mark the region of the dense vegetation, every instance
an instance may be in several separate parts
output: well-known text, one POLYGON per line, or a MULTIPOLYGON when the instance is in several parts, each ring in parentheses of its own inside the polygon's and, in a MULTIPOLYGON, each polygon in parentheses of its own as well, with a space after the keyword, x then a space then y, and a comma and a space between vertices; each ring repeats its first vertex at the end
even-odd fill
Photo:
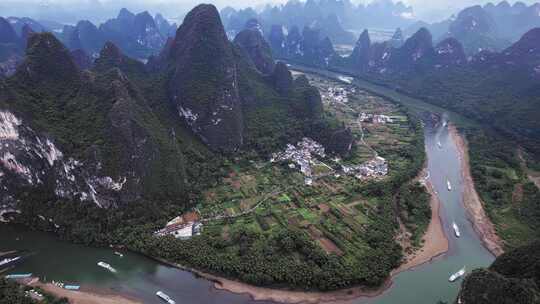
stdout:
POLYGON ((495 304, 531 304, 540 303, 540 273, 538 273, 540 257, 540 242, 535 242, 508 252, 498 257, 492 265, 487 269, 475 270, 468 276, 463 283, 459 298, 462 303, 495 304))
POLYGON ((411 238, 414 246, 419 246, 422 238, 428 226, 431 219, 430 196, 420 184, 416 183, 411 185, 403 185, 399 190, 397 197, 397 203, 400 209, 400 218, 404 223, 408 230, 412 232, 412 236, 411 238))
POLYGON ((540 151, 539 124, 540 118, 537 110, 540 106, 538 95, 538 87, 534 79, 528 71, 514 70, 489 71, 476 69, 469 67, 453 67, 446 69, 433 69, 418 72, 413 75, 385 75, 371 74, 366 76, 372 81, 379 82, 397 90, 429 102, 457 112, 464 116, 479 122, 487 126, 508 138, 514 140, 534 153, 540 151))
POLYGON ((540 237, 538 226, 538 188, 529 180, 527 171, 538 172, 540 148, 538 107, 540 107, 537 83, 526 69, 518 68, 508 68, 490 71, 469 66, 455 66, 442 69, 418 69, 411 73, 396 73, 388 74, 368 73, 360 76, 370 81, 385 86, 390 90, 398 92, 456 112, 477 123, 473 126, 467 126, 466 134, 470 150, 471 169, 477 190, 485 203, 488 214, 496 226, 497 232, 503 239, 508 249, 525 244, 532 239, 540 237))
POLYGON ((484 202, 488 214, 496 226, 497 232, 504 239, 506 248, 512 248, 527 244, 531 239, 540 238, 539 216, 540 212, 540 192, 537 186, 528 180, 526 163, 520 156, 520 150, 516 149, 515 143, 493 132, 476 129, 470 129, 466 131, 468 140, 472 175, 478 192, 484 202))
MULTIPOLYGON (((125 246, 132 250, 204 271, 238 279, 256 285, 302 289, 333 290, 359 284, 373 287, 381 285, 392 270, 398 266, 402 258, 402 248, 394 239, 399 227, 397 220, 398 215, 404 219, 418 241, 430 220, 429 197, 418 184, 407 184, 417 176, 425 161, 423 131, 419 120, 411 114, 404 114, 404 109, 397 107, 404 120, 391 127, 400 131, 384 141, 377 140, 376 150, 391 163, 391 175, 385 179, 359 182, 353 176, 341 181, 329 176, 320 186, 306 187, 302 175, 293 172, 285 165, 276 168, 259 166, 262 161, 250 148, 223 162, 212 177, 224 176, 230 180, 241 174, 239 180, 253 180, 254 186, 235 188, 221 181, 208 190, 218 194, 216 212, 223 212, 242 202, 253 201, 252 196, 275 191, 275 186, 284 191, 263 208, 259 208, 251 215, 205 223, 202 235, 183 241, 169 237, 155 238, 153 232, 164 226, 166 220, 177 216, 183 207, 165 202, 143 201, 131 204, 129 208, 113 210, 47 198, 31 193, 20 207, 24 215, 17 220, 27 225, 42 230, 51 230, 67 240, 90 245, 105 246, 111 244, 125 246), (328 253, 313 239, 312 230, 317 231, 338 249, 328 253), (56 229, 50 223, 39 219, 38 214, 52 218, 60 228, 56 229), (363 203, 348 207, 355 210, 353 218, 344 207, 358 201, 363 203), (317 211, 317 205, 323 203, 329 206, 328 212, 317 211), (400 140, 397 145, 394 136, 400 140), (328 189, 322 185, 330 185, 328 189)), ((206 191, 196 197, 197 207, 204 214, 214 206, 205 200, 206 191)), ((260 153, 281 143, 272 139, 264 149, 252 148, 260 153)), ((367 153, 358 146, 352 157, 358 153, 367 153)), ((283 142, 295 142, 290 138, 281 138, 283 142)), ((332 119, 337 119, 334 114, 324 113, 332 119)))
MULTIPOLYGON (((30 287, 26 287, 22 286, 15 282, 0 277, 0 304, 31 304, 38 303, 38 301, 34 300, 26 295, 25 292, 32 289, 30 287)), ((36 290, 44 295, 44 300, 39 302, 45 304, 68 304, 68 299, 59 299, 52 296, 42 291, 39 288, 34 290, 36 290)))

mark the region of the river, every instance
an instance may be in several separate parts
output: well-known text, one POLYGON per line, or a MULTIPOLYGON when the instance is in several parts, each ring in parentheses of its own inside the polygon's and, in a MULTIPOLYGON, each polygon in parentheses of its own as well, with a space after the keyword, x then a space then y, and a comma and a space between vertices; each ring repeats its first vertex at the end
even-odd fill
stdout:
MULTIPOLYGON (((248 295, 239 295, 214 289, 212 282, 199 278, 188 272, 167 266, 137 254, 125 252, 122 258, 114 254, 113 250, 105 248, 91 248, 64 242, 47 233, 28 231, 21 227, 1 225, 0 230, 0 252, 11 250, 28 250, 35 253, 9 272, 14 273, 31 272, 43 279, 79 284, 129 295, 148 303, 161 303, 154 293, 160 289, 182 304, 223 303, 270 303, 251 300, 248 295), (116 275, 96 266, 97 261, 106 261, 118 270, 116 275)), ((387 304, 434 304, 441 300, 451 303, 455 300, 461 281, 454 283, 448 283, 448 276, 466 265, 468 270, 489 265, 495 259, 484 247, 469 221, 463 205, 462 192, 463 187, 460 160, 457 148, 450 135, 447 127, 441 124, 435 125, 427 123, 425 130, 425 144, 428 157, 428 168, 434 189, 438 192, 441 203, 440 217, 449 240, 449 251, 434 261, 396 275, 393 279, 392 287, 379 296, 371 299, 358 299, 353 303, 387 304), (451 226, 454 220, 460 228, 462 234, 459 239, 455 237, 451 226), (447 179, 452 184, 452 191, 447 191, 447 179)), ((381 92, 385 88, 375 87, 368 83, 356 80, 358 86, 376 93, 387 96, 416 110, 427 110, 443 114, 443 110, 391 91, 381 92)), ((452 121, 466 121, 452 112, 444 115, 452 121)), ((338 74, 332 73, 331 78, 338 74)))

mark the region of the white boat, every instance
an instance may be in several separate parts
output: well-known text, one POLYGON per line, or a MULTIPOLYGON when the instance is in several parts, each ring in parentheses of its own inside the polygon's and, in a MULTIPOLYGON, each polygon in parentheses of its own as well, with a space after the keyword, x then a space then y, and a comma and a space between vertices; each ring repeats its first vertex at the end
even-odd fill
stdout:
POLYGON ((10 258, 6 258, 2 260, 0 260, 0 267, 3 266, 8 266, 6 265, 13 263, 11 262, 15 262, 21 258, 20 256, 16 256, 18 257, 10 258))
POLYGON ((447 187, 448 191, 451 191, 452 189, 451 184, 449 180, 447 180, 447 187))
POLYGON ((121 253, 117 251, 115 251, 114 254, 122 258, 124 255, 121 253))
POLYGON ((437 144, 438 147, 441 148, 442 148, 442 145, 440 141, 438 141, 437 144))
POLYGON ((101 261, 97 263, 97 265, 110 271, 114 273, 118 272, 109 264, 101 261))
POLYGON ((454 230, 455 236, 459 238, 460 236, 460 232, 458 227, 456 223, 454 221, 452 226, 454 230))
POLYGON ((453 274, 449 277, 449 281, 452 282, 453 282, 465 275, 466 271, 465 267, 464 267, 457 272, 453 274))
POLYGON ((170 304, 176 304, 176 302, 171 298, 163 292, 162 291, 158 291, 157 293, 156 291, 156 296, 157 296, 166 302, 170 304))

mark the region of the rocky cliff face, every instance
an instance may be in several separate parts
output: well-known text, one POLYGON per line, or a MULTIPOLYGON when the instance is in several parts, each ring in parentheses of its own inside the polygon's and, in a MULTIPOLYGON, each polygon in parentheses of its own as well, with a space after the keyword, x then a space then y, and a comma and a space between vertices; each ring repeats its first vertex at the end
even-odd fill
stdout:
POLYGON ((0 18, 0 43, 15 43, 13 44, 19 43, 19 38, 16 33, 7 20, 1 17, 0 18))
POLYGON ((392 37, 390 42, 392 47, 396 48, 400 48, 403 45, 404 41, 403 33, 401 29, 402 28, 397 28, 392 37))
POLYGON ((242 49, 257 69, 260 72, 264 74, 271 74, 274 68, 274 61, 270 47, 263 36, 261 27, 256 20, 251 20, 246 24, 246 28, 237 35, 234 40, 234 43, 242 49))
POLYGON ((268 36, 268 41, 270 45, 272 51, 274 55, 278 58, 282 58, 286 53, 286 37, 284 33, 284 29, 283 26, 279 25, 272 25, 270 32, 268 36))
MULTIPOLYGON (((145 99, 122 71, 115 67, 95 72, 81 72, 70 55, 69 51, 51 34, 33 34, 29 40, 27 57, 15 75, 4 82, 0 88, 0 177, 0 186, 7 190, 11 206, 18 201, 27 199, 24 193, 36 193, 68 200, 93 202, 100 207, 118 206, 147 197, 183 197, 184 185, 183 156, 179 153, 173 154, 169 151, 180 151, 169 133, 169 128, 163 127, 145 99)), ((101 52, 104 62, 117 63, 117 58, 125 58, 112 44, 101 52)))
POLYGON ((179 115, 203 141, 215 150, 234 151, 242 145, 243 139, 243 127, 241 105, 238 89, 238 71, 233 52, 233 48, 228 40, 215 7, 211 5, 199 5, 188 14, 177 32, 176 37, 169 54, 169 60, 174 67, 168 86, 170 99, 177 109, 179 115))
POLYGON ((291 73, 283 62, 278 62, 276 65, 272 75, 272 84, 279 94, 283 95, 287 95, 291 92, 293 85, 293 78, 291 73))
POLYGON ((367 71, 368 67, 371 56, 371 42, 369 34, 367 30, 364 30, 360 36, 350 57, 349 57, 353 66, 360 71, 367 71))
POLYGON ((492 16, 489 15, 481 6, 477 5, 465 9, 460 12, 455 20, 450 24, 448 33, 445 37, 452 37, 458 39, 464 46, 465 52, 471 55, 483 50, 488 50, 495 51, 500 50, 500 46, 505 44, 501 38, 499 38, 497 25, 492 16))
POLYGON ((422 28, 406 41, 402 47, 393 52, 392 56, 389 63, 390 68, 397 71, 407 71, 413 68, 423 62, 432 60, 434 56, 432 37, 429 31, 424 28, 422 28))
MULTIPOLYGON (((200 191, 205 182, 198 179, 218 177, 216 173, 208 174, 219 155, 208 150, 230 153, 242 148, 263 153, 276 151, 296 137, 325 134, 326 138, 347 138, 341 129, 333 127, 323 119, 320 94, 303 77, 295 81, 284 63, 278 63, 270 75, 264 75, 249 67, 248 59, 227 39, 215 7, 211 5, 199 5, 187 15, 176 36, 150 66, 128 57, 114 43, 105 43, 91 68, 82 70, 87 64, 84 54, 69 51, 50 33, 30 34, 25 59, 13 76, 0 80, 0 187, 7 195, 2 196, 1 207, 13 208, 20 202, 53 202, 57 200, 93 203, 100 207, 114 207, 147 200, 187 204, 193 192, 200 191)), ((118 18, 130 20, 133 16, 124 11, 118 18)))
POLYGON ((502 52, 502 54, 508 64, 535 64, 540 63, 540 28, 534 28, 524 34, 520 40, 502 52))
POLYGON ((4 72, 0 71, 0 77, 4 76, 8 74, 6 66, 11 62, 15 61, 22 53, 23 47, 23 41, 17 34, 14 29, 8 21, 0 16, 0 63, 5 67, 0 68, 4 72))
POLYGON ((178 26, 177 25, 176 23, 169 23, 162 15, 158 13, 155 17, 154 19, 156 26, 160 32, 163 37, 174 37, 178 26))
POLYGON ((465 64, 467 63, 467 59, 465 53, 461 44, 457 39, 452 38, 448 38, 436 44, 435 51, 435 61, 436 67, 452 67, 465 64))
POLYGON ((60 198, 84 202, 89 201, 94 203, 100 207, 107 207, 113 204, 113 200, 123 188, 126 181, 125 177, 115 180, 111 177, 97 174, 95 164, 88 165, 81 161, 66 155, 57 147, 53 140, 42 134, 38 133, 28 125, 26 121, 17 116, 8 110, 0 110, 0 186, 4 194, 0 199, 0 203, 6 208, 16 208, 17 202, 25 198, 26 191, 37 191, 49 196, 53 194, 60 198))
POLYGON ((484 70, 486 69, 506 71, 523 72, 536 78, 540 77, 540 48, 538 47, 540 42, 540 28, 536 28, 527 32, 521 39, 511 46, 500 53, 487 51, 481 52, 474 56, 471 62, 472 66, 479 69, 484 70))

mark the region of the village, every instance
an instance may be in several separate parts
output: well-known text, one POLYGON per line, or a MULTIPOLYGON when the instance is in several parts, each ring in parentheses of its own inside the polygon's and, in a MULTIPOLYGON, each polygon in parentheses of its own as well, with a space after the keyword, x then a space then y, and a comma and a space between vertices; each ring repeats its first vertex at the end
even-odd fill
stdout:
MULTIPOLYGON (((232 165, 230 173, 223 179, 222 183, 204 193, 200 203, 190 211, 171 220, 161 229, 154 233, 155 237, 172 236, 178 239, 186 240, 202 233, 204 224, 204 233, 218 234, 227 239, 235 228, 243 223, 258 231, 266 231, 272 227, 290 224, 314 230, 326 230, 317 223, 320 218, 333 219, 336 212, 346 217, 354 218, 358 223, 353 225, 354 229, 359 229, 367 220, 365 213, 370 207, 344 194, 344 189, 352 187, 356 184, 371 180, 380 180, 390 175, 390 164, 403 161, 387 151, 408 143, 410 136, 402 126, 407 124, 406 117, 392 105, 377 97, 357 90, 349 83, 323 80, 314 75, 308 75, 309 81, 318 87, 326 110, 334 115, 350 127, 356 139, 356 147, 351 155, 342 158, 328 153, 322 144, 307 136, 296 142, 290 142, 280 151, 273 153, 267 160, 245 161, 238 160, 232 165), (390 161, 384 157, 390 155, 390 161)), ((333 241, 317 234, 312 236, 328 253, 343 253, 333 241)), ((344 233, 352 228, 340 225, 339 231, 344 233)))
POLYGON ((322 161, 326 158, 325 149, 321 144, 309 138, 304 138, 295 145, 289 143, 286 149, 281 152, 273 154, 270 163, 279 162, 288 162, 291 169, 298 169, 304 176, 305 185, 311 186, 316 178, 324 177, 332 175, 337 178, 343 175, 353 176, 360 180, 372 178, 383 177, 388 174, 388 165, 385 159, 377 155, 372 159, 364 163, 356 165, 344 165, 339 157, 325 160, 332 162, 330 166, 322 161), (323 166, 329 170, 318 174, 314 174, 313 166, 323 166))

